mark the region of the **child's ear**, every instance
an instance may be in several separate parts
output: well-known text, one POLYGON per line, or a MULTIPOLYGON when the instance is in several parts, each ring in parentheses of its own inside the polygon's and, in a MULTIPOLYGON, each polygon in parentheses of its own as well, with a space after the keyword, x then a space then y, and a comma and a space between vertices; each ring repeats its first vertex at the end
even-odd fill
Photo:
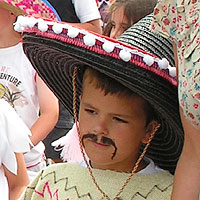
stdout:
POLYGON ((82 97, 82 95, 79 95, 79 101, 81 101, 82 97))
POLYGON ((151 135, 154 133, 159 125, 159 122, 154 120, 153 120, 147 125, 146 129, 146 133, 143 139, 142 138, 142 143, 145 144, 147 144, 151 135))
POLYGON ((9 13, 13 23, 17 21, 16 20, 17 18, 15 14, 10 11, 9 13))

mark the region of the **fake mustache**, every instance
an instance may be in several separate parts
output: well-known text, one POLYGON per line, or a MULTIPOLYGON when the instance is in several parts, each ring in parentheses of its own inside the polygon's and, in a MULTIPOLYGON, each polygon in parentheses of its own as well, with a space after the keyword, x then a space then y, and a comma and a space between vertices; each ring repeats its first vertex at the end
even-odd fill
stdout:
MULTIPOLYGON (((109 145, 113 146, 115 150, 114 151, 112 156, 112 160, 115 156, 117 151, 117 148, 113 140, 109 138, 104 136, 100 136, 101 138, 100 143, 104 145, 109 145)), ((82 137, 82 143, 85 149, 84 140, 85 139, 89 139, 93 142, 97 142, 98 141, 98 137, 97 135, 92 133, 89 133, 87 134, 82 137)))

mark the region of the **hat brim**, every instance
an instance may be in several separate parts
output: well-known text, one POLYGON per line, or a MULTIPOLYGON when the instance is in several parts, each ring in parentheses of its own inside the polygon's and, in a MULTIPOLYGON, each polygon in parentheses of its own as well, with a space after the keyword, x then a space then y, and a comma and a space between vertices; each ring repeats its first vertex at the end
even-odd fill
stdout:
MULTIPOLYGON (((140 66, 139 62, 127 62, 117 58, 119 49, 117 48, 111 53, 103 53, 100 41, 91 47, 85 47, 83 43, 83 35, 79 34, 76 38, 61 40, 62 36, 59 36, 50 32, 45 34, 37 30, 30 30, 26 32, 23 38, 23 44, 25 53, 28 57, 33 66, 42 78, 55 94, 61 101, 71 114, 73 114, 73 96, 72 79, 74 68, 76 65, 79 69, 77 84, 78 94, 80 96, 81 88, 82 71, 87 65, 112 78, 139 95, 149 102, 154 107, 158 114, 161 121, 161 127, 153 139, 147 152, 147 156, 154 160, 155 163, 162 168, 168 170, 173 173, 182 150, 183 142, 183 132, 180 120, 177 91, 177 87, 173 79, 167 79, 165 75, 151 69, 143 64, 140 66)), ((121 45, 134 50, 134 48, 126 45, 115 40, 116 46, 121 45)), ((77 99, 77 103, 79 106, 79 100, 77 99)))

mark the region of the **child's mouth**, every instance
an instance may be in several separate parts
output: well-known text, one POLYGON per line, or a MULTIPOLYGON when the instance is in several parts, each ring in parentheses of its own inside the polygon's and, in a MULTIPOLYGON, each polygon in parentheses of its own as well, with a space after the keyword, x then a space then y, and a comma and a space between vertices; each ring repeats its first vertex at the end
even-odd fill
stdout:
POLYGON ((92 141, 94 144, 100 147, 104 147, 111 146, 109 144, 105 144, 94 141, 92 141))

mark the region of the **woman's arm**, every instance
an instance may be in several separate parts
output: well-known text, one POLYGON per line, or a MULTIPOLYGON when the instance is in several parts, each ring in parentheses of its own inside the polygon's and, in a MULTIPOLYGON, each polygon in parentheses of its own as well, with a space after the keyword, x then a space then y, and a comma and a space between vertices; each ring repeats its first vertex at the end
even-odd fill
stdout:
POLYGON ((200 186, 200 145, 199 147, 200 141, 200 131, 193 127, 189 122, 184 116, 182 110, 180 110, 181 117, 185 135, 185 140, 183 149, 179 160, 178 163, 175 174, 173 190, 172 195, 172 200, 199 200, 200 186))

